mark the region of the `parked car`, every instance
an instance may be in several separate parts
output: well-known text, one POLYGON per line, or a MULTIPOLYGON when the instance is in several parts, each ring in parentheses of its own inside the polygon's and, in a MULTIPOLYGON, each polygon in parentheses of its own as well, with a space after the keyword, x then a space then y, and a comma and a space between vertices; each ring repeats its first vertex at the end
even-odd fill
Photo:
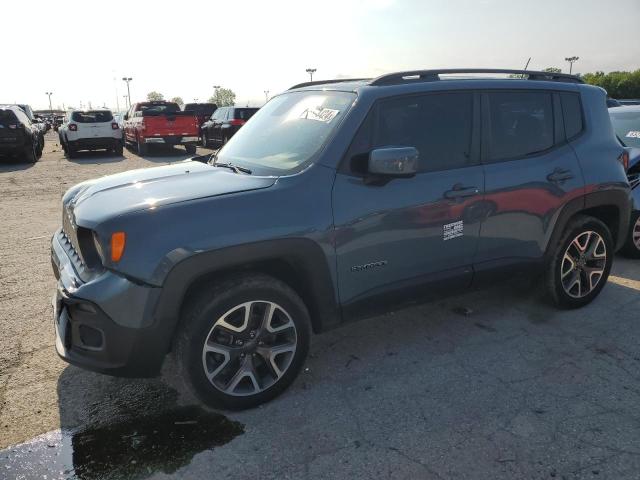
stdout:
POLYGON ((185 104, 183 110, 185 111, 192 112, 197 116, 198 122, 200 128, 206 121, 210 119, 212 114, 214 113, 218 106, 214 103, 188 103, 190 104, 185 104))
POLYGON ((207 405, 244 409, 266 401, 283 392, 303 367, 311 336, 354 319, 479 285, 519 273, 542 274, 549 298, 561 308, 579 308, 595 300, 607 281, 615 253, 625 242, 632 199, 623 164, 624 149, 615 139, 605 104, 605 92, 567 74, 511 70, 446 70, 402 72, 367 80, 303 83, 271 99, 219 152, 172 165, 123 173, 79 183, 62 196, 63 223, 52 239, 52 262, 58 285, 54 307, 57 352, 64 360, 88 369, 116 375, 141 376, 156 375, 169 351, 176 357, 184 378, 207 405), (446 74, 481 73, 483 77, 451 80, 446 74), (544 207, 519 201, 521 193, 544 202, 544 207), (497 74, 517 74, 519 78, 485 78, 497 74))
POLYGON ((60 126, 64 123, 64 116, 59 115, 54 117, 53 126, 54 131, 58 131, 60 126))
POLYGON ((636 105, 640 105, 640 99, 621 99, 617 101, 620 103, 618 104, 625 106, 636 105))
POLYGON ((203 124, 201 133, 202 141, 202 145, 206 147, 213 144, 222 145, 226 144, 235 134, 258 110, 258 108, 220 107, 215 111, 210 119, 203 124))
POLYGON ((122 132, 111 111, 106 109, 96 110, 74 110, 68 113, 64 122, 58 131, 60 143, 64 151, 69 158, 74 158, 80 150, 108 150, 122 156, 123 151, 122 132))
POLYGON ((199 138, 199 127, 196 115, 192 112, 181 110, 177 103, 163 101, 155 101, 151 102, 142 102, 134 104, 124 116, 124 121, 125 142, 129 144, 135 144, 140 155, 145 155, 148 151, 148 145, 155 144, 174 146, 183 145, 189 154, 195 154, 199 138))
POLYGON ((627 240, 623 249, 624 253, 635 258, 640 258, 640 105, 635 105, 631 106, 624 106, 609 109, 610 116, 614 131, 622 145, 626 148, 628 156, 628 179, 632 190, 633 202, 633 208, 627 240))
POLYGON ((22 159, 28 163, 35 163, 42 154, 42 144, 40 140, 40 132, 31 122, 25 112, 20 108, 14 105, 0 105, 0 155, 6 155, 15 156, 22 159))
POLYGON ((29 120, 38 133, 39 149, 41 152, 44 148, 45 140, 44 134, 45 136, 46 131, 38 122, 34 113, 30 105, 26 104, 12 104, 15 106, 20 108, 27 116, 29 120))

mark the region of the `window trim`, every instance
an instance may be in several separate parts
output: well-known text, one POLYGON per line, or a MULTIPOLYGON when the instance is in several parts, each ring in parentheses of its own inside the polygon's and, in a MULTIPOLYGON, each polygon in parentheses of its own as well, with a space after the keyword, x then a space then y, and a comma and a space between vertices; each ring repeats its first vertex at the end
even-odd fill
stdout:
MULTIPOLYGON (((566 144, 565 138, 557 138, 557 113, 558 107, 556 104, 555 95, 559 91, 547 89, 521 89, 488 89, 480 91, 482 108, 482 118, 481 127, 482 131, 481 150, 481 164, 486 165, 528 159, 546 155, 552 151, 566 144), (551 100, 553 124, 553 143, 549 148, 534 153, 497 159, 491 159, 490 147, 492 130, 491 125, 491 118, 489 104, 489 93, 544 93, 551 96, 551 100)), ((560 107, 560 117, 562 120, 562 112, 560 107)), ((564 123, 561 124, 562 129, 564 132, 564 123)))
POLYGON ((580 92, 576 92, 560 91, 558 94, 560 105, 560 111, 562 119, 562 123, 564 130, 564 136, 566 143, 571 142, 582 136, 586 130, 586 124, 585 120, 584 107, 582 101, 582 97, 580 92), (565 121, 564 110, 562 107, 562 94, 567 95, 572 95, 577 97, 580 110, 581 121, 582 127, 580 131, 576 134, 571 137, 568 137, 566 131, 566 125, 565 121))
POLYGON ((369 134, 369 148, 372 149, 373 138, 375 138, 373 131, 379 123, 378 119, 380 104, 387 101, 396 100, 402 98, 421 97, 434 95, 451 94, 471 94, 472 111, 471 117, 471 136, 469 146, 469 162, 464 165, 447 168, 442 168, 430 170, 419 170, 416 175, 420 175, 448 171, 452 171, 481 165, 482 123, 480 92, 474 89, 437 90, 391 95, 376 99, 362 119, 346 150, 341 159, 336 170, 339 173, 354 177, 364 178, 365 174, 358 172, 352 170, 350 153, 354 142, 372 115, 375 116, 369 134))

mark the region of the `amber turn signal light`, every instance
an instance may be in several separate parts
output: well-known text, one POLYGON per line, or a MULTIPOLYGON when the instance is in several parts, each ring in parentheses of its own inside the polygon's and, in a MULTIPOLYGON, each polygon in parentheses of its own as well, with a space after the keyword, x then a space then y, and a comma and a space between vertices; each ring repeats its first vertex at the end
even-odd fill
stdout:
POLYGON ((118 262, 121 258, 123 254, 125 248, 126 240, 126 236, 125 232, 114 232, 111 237, 111 260, 114 262, 118 262))

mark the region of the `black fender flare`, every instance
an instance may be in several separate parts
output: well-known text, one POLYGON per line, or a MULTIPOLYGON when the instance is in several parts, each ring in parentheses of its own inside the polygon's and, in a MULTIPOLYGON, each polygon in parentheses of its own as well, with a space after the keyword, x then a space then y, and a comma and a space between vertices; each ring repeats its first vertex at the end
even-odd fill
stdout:
POLYGON ((182 305, 192 285, 200 280, 215 278, 216 273, 223 275, 238 271, 261 271, 253 266, 274 262, 285 262, 296 271, 298 283, 290 286, 299 293, 307 305, 311 315, 313 329, 316 333, 336 327, 342 322, 341 313, 332 275, 329 266, 329 260, 318 243, 309 239, 295 238, 263 241, 185 255, 186 251, 174 252, 182 258, 169 269, 162 267, 167 272, 162 282, 162 287, 156 290, 155 306, 152 315, 160 337, 167 340, 165 352, 169 349, 180 319, 182 305))
POLYGON ((612 232, 615 236, 616 240, 615 251, 619 250, 625 242, 631 211, 631 201, 628 188, 618 188, 592 192, 568 202, 559 212, 555 222, 553 230, 549 238, 544 247, 546 258, 552 253, 552 246, 556 245, 570 219, 577 214, 598 207, 616 207, 618 211, 619 219, 617 231, 612 232))

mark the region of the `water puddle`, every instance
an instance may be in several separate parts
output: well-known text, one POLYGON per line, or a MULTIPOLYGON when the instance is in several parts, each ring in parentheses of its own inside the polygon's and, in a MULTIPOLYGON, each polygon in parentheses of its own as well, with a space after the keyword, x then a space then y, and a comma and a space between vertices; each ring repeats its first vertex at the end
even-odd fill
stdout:
POLYGON ((119 423, 74 432, 65 430, 58 430, 41 435, 29 441, 0 451, 0 478, 25 479, 119 479, 142 479, 158 472, 170 474, 189 463, 195 454, 225 444, 244 432, 242 424, 232 421, 221 415, 208 412, 198 407, 182 407, 158 414, 132 419, 119 423))

